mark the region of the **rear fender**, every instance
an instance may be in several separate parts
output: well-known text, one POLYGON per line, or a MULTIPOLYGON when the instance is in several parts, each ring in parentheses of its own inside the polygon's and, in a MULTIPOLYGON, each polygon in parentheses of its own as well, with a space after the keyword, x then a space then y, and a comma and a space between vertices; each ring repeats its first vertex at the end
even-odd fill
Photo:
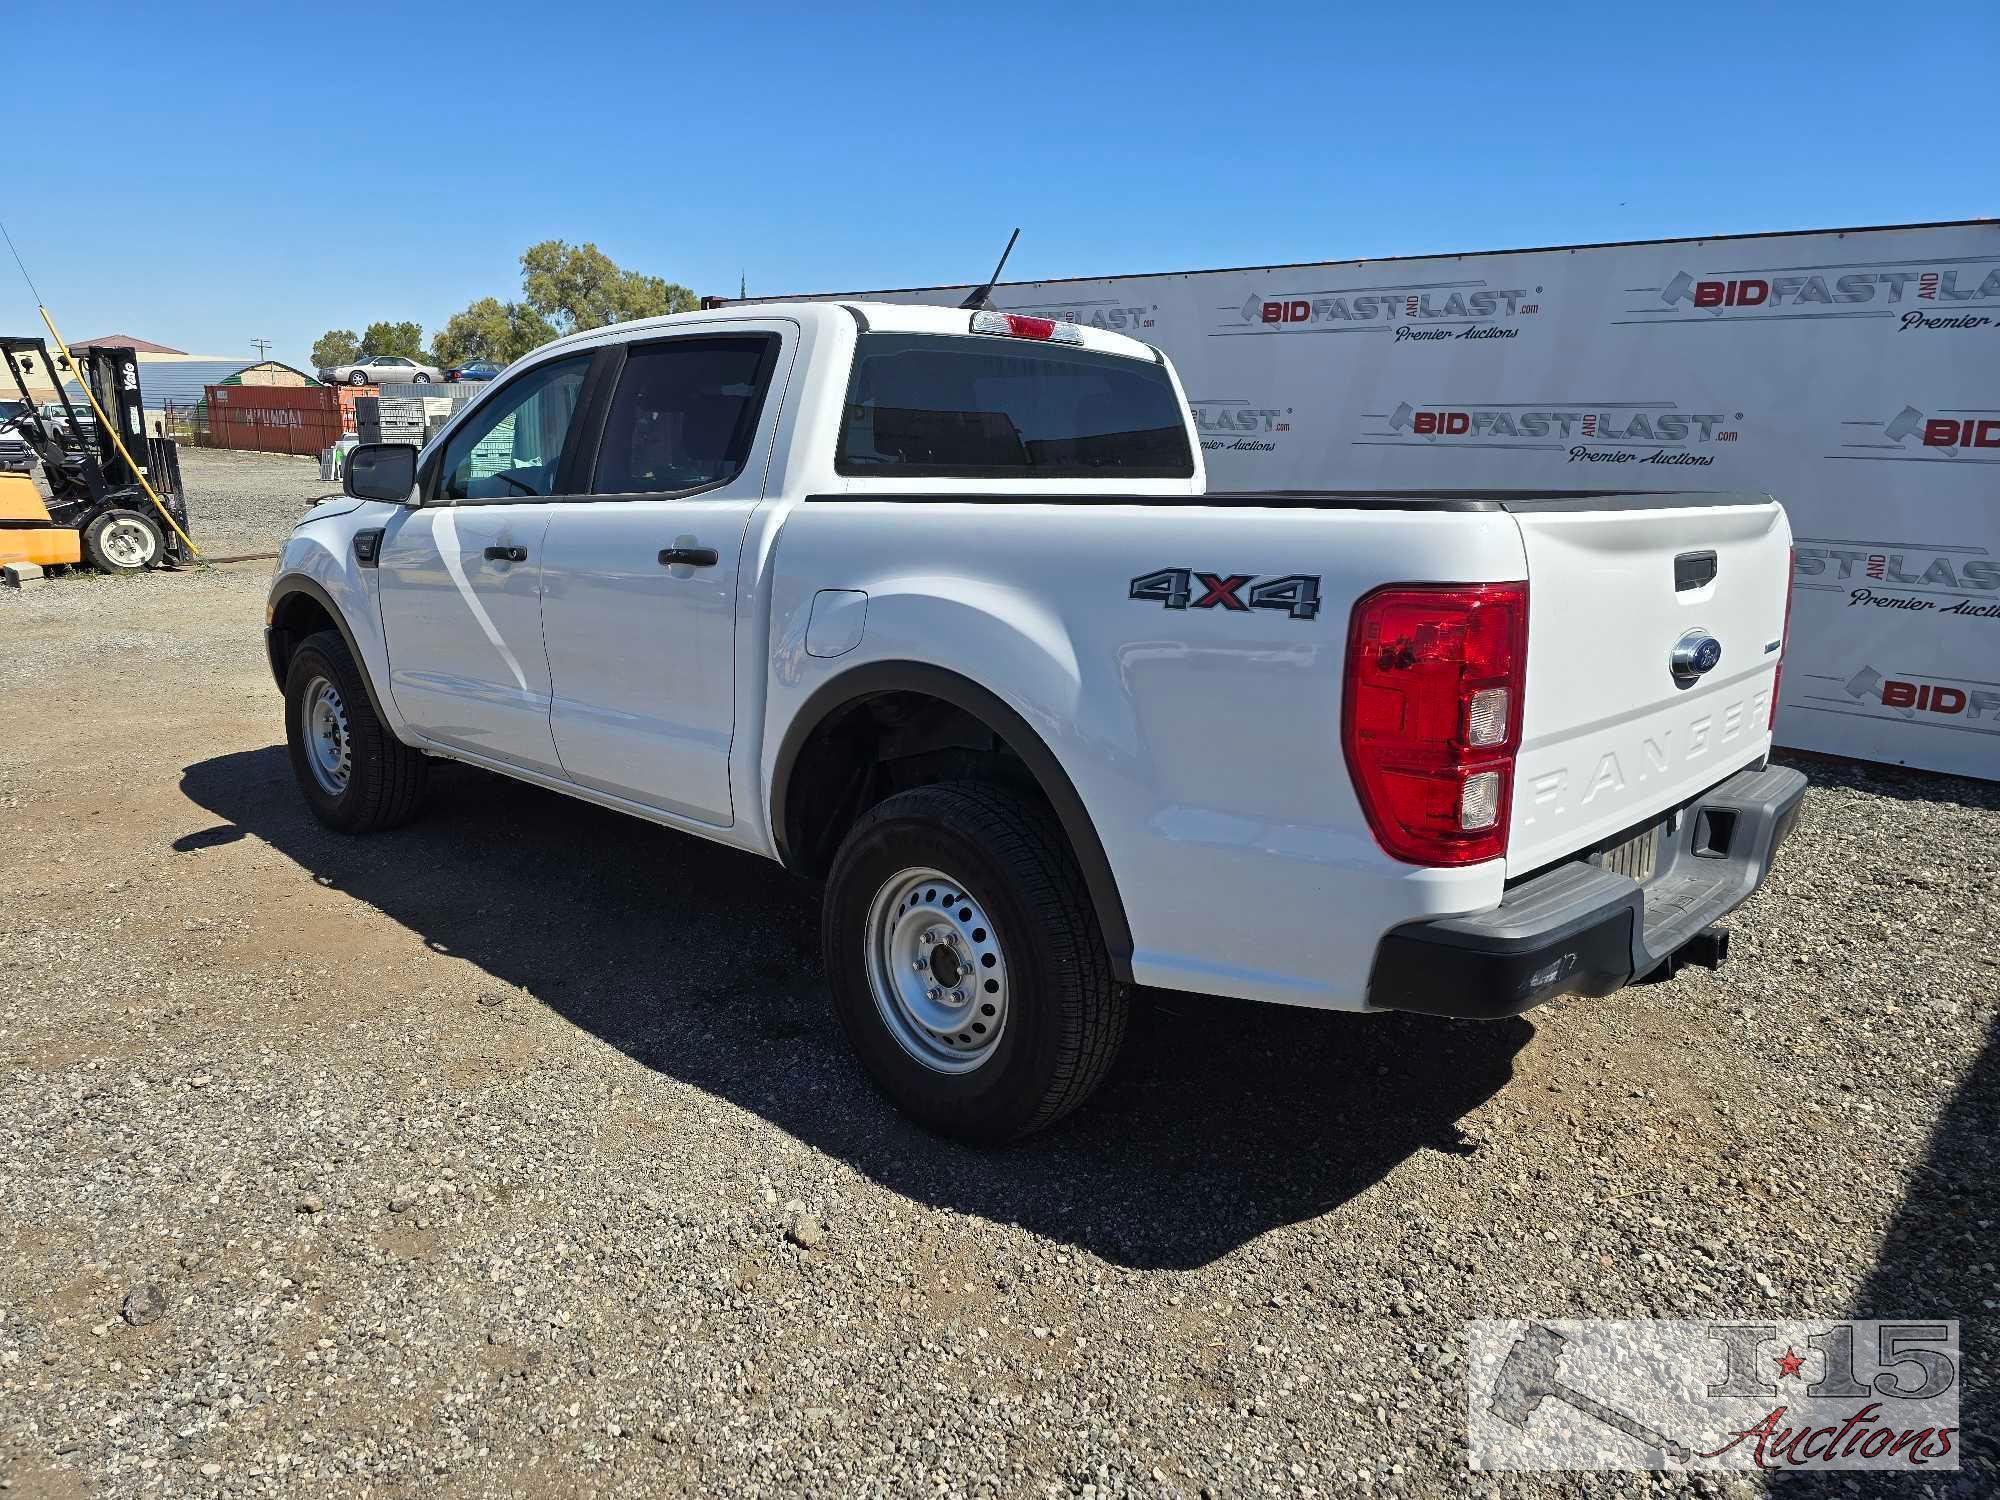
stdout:
POLYGON ((916 691, 952 704, 986 724, 1027 767, 1061 823, 1086 882, 1115 971, 1121 979, 1131 980, 1131 929, 1108 856, 1059 747, 1075 734, 1080 677, 1068 637, 1054 613, 1021 591, 954 579, 910 578, 879 581, 870 587, 865 640, 853 653, 832 659, 810 657, 804 646, 809 606, 791 610, 773 653, 775 707, 762 770, 769 797, 772 847, 786 860, 786 796, 793 766, 815 729, 856 700, 887 692, 916 691), (937 660, 939 643, 948 643, 956 660, 979 663, 983 685, 937 660), (946 581, 952 593, 936 591, 946 581))

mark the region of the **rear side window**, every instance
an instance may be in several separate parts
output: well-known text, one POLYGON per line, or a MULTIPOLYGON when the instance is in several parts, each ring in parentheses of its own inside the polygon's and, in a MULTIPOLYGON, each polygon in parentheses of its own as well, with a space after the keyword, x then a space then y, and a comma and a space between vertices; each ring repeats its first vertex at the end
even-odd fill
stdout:
POLYGON ((734 479, 745 467, 779 340, 773 335, 687 338, 632 348, 622 370, 601 441, 593 491, 601 495, 679 493, 715 487, 734 479))
POLYGON ((972 335, 869 333, 860 337, 846 404, 835 469, 848 476, 1076 479, 1186 478, 1193 474, 1193 459, 1182 411, 1167 371, 1157 363, 1045 343, 972 335))

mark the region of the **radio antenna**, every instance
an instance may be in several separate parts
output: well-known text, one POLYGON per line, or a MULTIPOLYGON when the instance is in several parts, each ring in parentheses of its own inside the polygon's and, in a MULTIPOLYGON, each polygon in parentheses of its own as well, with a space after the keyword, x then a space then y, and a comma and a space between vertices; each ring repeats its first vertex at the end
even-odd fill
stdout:
POLYGON ((1013 231, 989 281, 975 289, 959 306, 965 309, 981 309, 990 306, 990 296, 994 286, 999 280, 1004 267, 1019 236, 1020 230, 1018 225, 1013 231))
POLYGON ((4 238, 8 248, 36 300, 38 306, 42 304, 42 298, 30 275, 20 254, 5 226, 4 222, 0 222, 0 238, 4 238))

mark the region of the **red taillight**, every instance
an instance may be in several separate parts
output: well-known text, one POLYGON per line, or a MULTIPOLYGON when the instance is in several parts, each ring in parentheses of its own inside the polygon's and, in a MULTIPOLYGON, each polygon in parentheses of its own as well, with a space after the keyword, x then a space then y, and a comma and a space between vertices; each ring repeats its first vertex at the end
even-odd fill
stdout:
POLYGON ((1520 738, 1527 641, 1527 584, 1511 582, 1461 585, 1394 585, 1373 591, 1356 604, 1350 625, 1343 702, 1343 748, 1354 785, 1379 844, 1397 859, 1425 865, 1464 865, 1499 857, 1506 851, 1514 758, 1520 738))
POLYGON ((1796 553, 1796 548, 1788 548, 1785 608, 1781 632, 1778 663, 1774 673, 1767 729, 1774 731, 1777 712, 1779 691, 1782 675, 1784 653, 1789 649, 1789 628, 1793 605, 1796 553))
POLYGON ((970 323, 970 332, 1073 344, 1081 344, 1080 332, 1075 324, 1037 317, 995 311, 981 310, 973 313, 970 323))

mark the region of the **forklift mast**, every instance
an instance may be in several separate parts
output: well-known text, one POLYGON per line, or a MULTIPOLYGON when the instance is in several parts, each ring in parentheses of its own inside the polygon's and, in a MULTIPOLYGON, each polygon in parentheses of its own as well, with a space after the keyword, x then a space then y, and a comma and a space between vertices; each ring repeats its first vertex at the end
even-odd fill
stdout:
MULTIPOLYGON (((162 434, 147 433, 136 350, 129 346, 92 346, 81 351, 81 379, 87 383, 100 408, 117 422, 126 450, 142 465, 145 478, 179 519, 184 521, 183 490, 176 443, 162 434)), ((120 454, 110 432, 100 425, 97 430, 96 455, 107 486, 114 490, 138 484, 138 477, 120 454)))
MULTIPOLYGON (((80 352, 82 368, 77 374, 95 396, 98 407, 118 424, 126 449, 143 463, 147 448, 136 351, 129 347, 89 347, 80 352)), ((136 484, 137 477, 120 454, 111 434, 98 424, 95 444, 99 464, 107 486, 114 489, 136 484)))

